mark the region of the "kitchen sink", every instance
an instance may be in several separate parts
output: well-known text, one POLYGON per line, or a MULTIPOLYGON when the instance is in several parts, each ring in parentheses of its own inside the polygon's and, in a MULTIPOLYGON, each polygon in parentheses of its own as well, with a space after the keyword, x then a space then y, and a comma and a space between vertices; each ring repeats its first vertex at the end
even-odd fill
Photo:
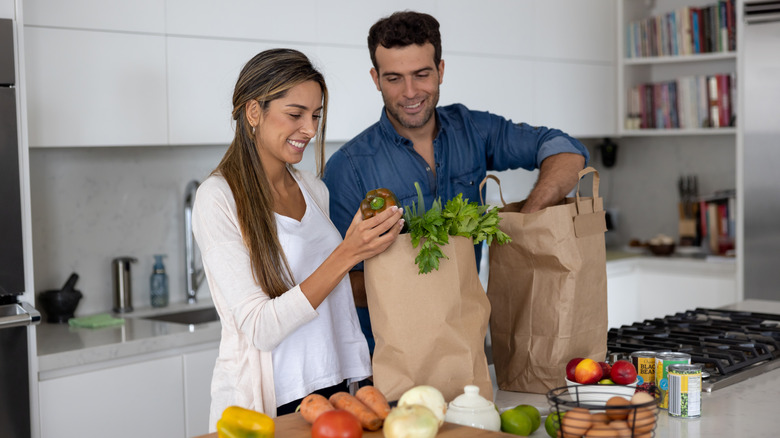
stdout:
POLYGON ((220 320, 218 314, 214 307, 200 309, 188 310, 144 317, 143 319, 168 322, 171 323, 193 325, 201 324, 220 320))

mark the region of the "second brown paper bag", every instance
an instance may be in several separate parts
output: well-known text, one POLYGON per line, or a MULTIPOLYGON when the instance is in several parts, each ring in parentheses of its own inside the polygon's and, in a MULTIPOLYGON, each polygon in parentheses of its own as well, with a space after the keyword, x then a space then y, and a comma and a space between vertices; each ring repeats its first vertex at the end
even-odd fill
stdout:
POLYGON ((409 234, 402 234, 385 252, 365 261, 365 283, 371 322, 376 344, 372 361, 374 385, 384 393, 388 400, 396 400, 406 391, 417 385, 429 385, 437 388, 448 402, 463 393, 464 385, 478 385, 481 396, 492 401, 492 386, 484 346, 490 312, 490 304, 478 277, 472 241, 468 238, 450 236, 449 243, 441 248, 448 259, 441 259, 439 270, 420 275, 414 260, 420 248, 413 248, 409 234))
POLYGON ((607 306, 606 256, 604 235, 606 224, 602 198, 598 197, 599 174, 590 166, 579 173, 580 179, 589 173, 593 173, 593 197, 581 197, 578 183, 576 197, 566 199, 559 204, 530 214, 519 213, 524 202, 505 204, 500 211, 501 229, 513 239, 509 244, 490 246, 488 296, 493 310, 490 322, 492 349, 498 387, 503 390, 542 393, 556 387, 565 386, 565 365, 573 357, 588 357, 600 361, 605 360, 608 327, 607 306))

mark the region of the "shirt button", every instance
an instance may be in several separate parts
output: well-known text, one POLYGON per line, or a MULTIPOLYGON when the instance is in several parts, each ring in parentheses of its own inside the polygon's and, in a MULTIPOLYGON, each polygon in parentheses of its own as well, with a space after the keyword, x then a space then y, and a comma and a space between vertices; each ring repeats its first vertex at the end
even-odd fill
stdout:
POLYGON ((430 167, 426 167, 426 171, 430 171, 431 170, 430 167))

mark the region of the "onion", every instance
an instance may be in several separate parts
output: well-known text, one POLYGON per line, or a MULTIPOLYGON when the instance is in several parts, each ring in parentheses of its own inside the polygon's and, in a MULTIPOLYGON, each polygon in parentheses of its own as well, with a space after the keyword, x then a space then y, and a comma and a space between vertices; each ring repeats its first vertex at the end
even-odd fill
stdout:
POLYGON ((432 438, 436 436, 438 432, 439 426, 438 420, 432 411, 423 405, 415 404, 409 404, 401 406, 400 405, 392 409, 384 421, 383 432, 385 438, 432 438))
POLYGON ((419 385, 405 392, 400 398, 398 402, 398 406, 419 404, 429 408, 437 418, 439 427, 444 423, 445 416, 447 409, 447 405, 441 392, 432 386, 424 385, 419 385))

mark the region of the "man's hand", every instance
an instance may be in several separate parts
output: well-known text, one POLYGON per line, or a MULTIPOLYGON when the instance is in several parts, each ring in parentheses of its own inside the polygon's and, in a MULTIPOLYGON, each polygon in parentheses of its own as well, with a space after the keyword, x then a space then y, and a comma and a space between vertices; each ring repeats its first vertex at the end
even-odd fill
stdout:
POLYGON ((546 158, 541 164, 537 181, 520 213, 532 213, 556 204, 564 198, 578 183, 578 173, 584 168, 585 159, 582 155, 571 153, 560 153, 546 158))

